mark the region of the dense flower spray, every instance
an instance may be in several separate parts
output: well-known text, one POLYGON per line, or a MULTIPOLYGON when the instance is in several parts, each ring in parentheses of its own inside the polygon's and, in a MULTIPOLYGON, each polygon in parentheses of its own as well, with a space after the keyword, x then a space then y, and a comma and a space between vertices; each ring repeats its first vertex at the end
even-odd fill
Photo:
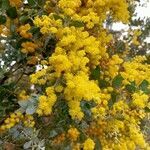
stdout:
MULTIPOLYGON (((70 125, 74 125, 76 127, 68 127, 60 139, 59 135, 55 141, 59 140, 63 141, 68 138, 71 144, 72 149, 94 150, 97 145, 97 140, 101 145, 103 150, 129 150, 142 149, 147 150, 150 148, 140 127, 141 125, 141 120, 148 116, 147 112, 144 110, 149 107, 150 86, 150 65, 146 63, 146 57, 142 56, 138 56, 132 59, 127 59, 128 56, 121 56, 118 54, 114 54, 109 51, 109 44, 113 42, 113 34, 110 33, 108 29, 104 28, 104 21, 110 16, 113 22, 120 21, 124 23, 128 23, 130 18, 128 8, 129 1, 123 0, 65 0, 51 1, 47 0, 44 7, 46 14, 34 16, 33 25, 39 29, 40 35, 43 39, 46 37, 53 37, 56 42, 52 52, 48 53, 45 58, 41 57, 38 65, 41 66, 41 69, 30 75, 30 83, 39 89, 38 94, 38 102, 35 113, 38 117, 53 116, 58 111, 60 106, 56 104, 63 101, 67 106, 64 112, 68 111, 68 118, 64 118, 68 121, 70 118, 70 125), (85 110, 85 102, 87 106, 85 110), (87 119, 87 115, 91 116, 87 119), (85 137, 82 139, 82 134, 85 137)), ((32 53, 37 53, 41 50, 34 41, 31 40, 33 36, 29 31, 32 25, 26 24, 19 26, 17 33, 22 37, 30 40, 22 43, 20 51, 25 55, 29 55, 32 53)), ((31 115, 14 113, 8 118, 0 128, 1 132, 10 128, 20 121, 26 126, 32 127, 35 123, 34 119, 31 115)), ((25 99, 29 99, 29 94, 27 97, 23 91, 20 96, 20 98, 25 99)), ((21 1, 12 1, 12 5, 16 5, 19 7, 21 1)), ((132 40, 134 44, 138 44, 136 37, 132 40)), ((140 33, 135 33, 137 37, 140 33)), ((45 42, 41 47, 44 46, 45 42)))

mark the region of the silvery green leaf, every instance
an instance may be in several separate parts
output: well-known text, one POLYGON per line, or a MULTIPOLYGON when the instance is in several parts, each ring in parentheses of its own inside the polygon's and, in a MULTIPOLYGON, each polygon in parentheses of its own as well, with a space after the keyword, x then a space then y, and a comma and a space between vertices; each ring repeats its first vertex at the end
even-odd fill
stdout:
POLYGON ((27 107, 26 112, 27 114, 31 114, 30 115, 35 113, 36 109, 33 105, 31 105, 27 107))
POLYGON ((85 129, 89 127, 87 123, 84 121, 81 122, 81 126, 84 130, 85 129))
POLYGON ((38 135, 40 131, 41 130, 35 130, 34 133, 37 137, 38 135))
POLYGON ((0 78, 3 78, 4 77, 4 73, 3 72, 2 73, 0 69, 0 78))
POLYGON ((45 142, 44 138, 42 141, 41 140, 39 144, 42 148, 44 146, 45 142))
POLYGON ((19 131, 16 131, 15 133, 14 131, 13 138, 17 138, 19 135, 20 134, 19 131))
POLYGON ((38 147, 37 150, 45 150, 45 147, 38 147))
POLYGON ((99 140, 99 139, 96 138, 95 141, 96 146, 95 144, 95 150, 102 150, 103 149, 101 144, 99 140))
POLYGON ((27 149, 31 147, 32 141, 28 141, 30 142, 26 142, 23 147, 25 149, 27 149))
POLYGON ((20 135, 18 139, 26 139, 26 136, 22 133, 20 133, 20 135))
POLYGON ((33 139, 34 143, 39 143, 39 138, 37 137, 34 136, 36 135, 32 136, 32 141, 33 139))
POLYGON ((45 150, 44 143, 45 145, 45 141, 43 140, 38 143, 38 147, 37 150, 45 150))
POLYGON ((54 130, 53 130, 51 131, 50 132, 49 138, 50 137, 51 138, 55 137, 58 133, 54 130))
POLYGON ((20 107, 17 111, 21 112, 22 113, 26 112, 25 111, 25 109, 21 107, 21 109, 20 107))
POLYGON ((0 140, 0 145, 4 142, 0 140))
POLYGON ((18 137, 20 133, 17 129, 17 126, 14 127, 9 130, 10 135, 11 134, 13 138, 17 138, 18 137))
POLYGON ((18 101, 18 104, 24 109, 26 109, 28 105, 28 101, 24 100, 26 101, 18 101))
POLYGON ((23 132, 24 131, 28 136, 31 136, 33 133, 33 128, 24 128, 23 132))
POLYGON ((17 131, 16 125, 15 127, 11 128, 9 131, 10 134, 12 134, 17 131))
POLYGON ((37 100, 33 98, 34 99, 30 99, 30 103, 34 105, 37 105, 37 100))
POLYGON ((69 146, 68 144, 65 148, 64 146, 64 150, 70 150, 71 148, 70 144, 69 146))
POLYGON ((38 94, 34 94, 33 92, 32 97, 37 100, 39 96, 38 94))

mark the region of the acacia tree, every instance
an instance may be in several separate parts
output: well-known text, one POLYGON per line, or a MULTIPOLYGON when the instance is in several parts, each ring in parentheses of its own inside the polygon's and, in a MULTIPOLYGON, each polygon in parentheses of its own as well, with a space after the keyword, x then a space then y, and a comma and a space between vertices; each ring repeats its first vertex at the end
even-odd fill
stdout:
POLYGON ((16 149, 47 149, 78 150, 82 149, 87 150, 101 149, 106 150, 122 150, 149 149, 148 138, 149 130, 148 126, 149 120, 148 120, 150 105, 149 101, 150 89, 150 71, 149 58, 146 56, 149 44, 143 42, 149 33, 149 21, 139 20, 133 20, 134 10, 139 1, 135 0, 35 0, 29 0, 25 1, 21 0, 0 0, 0 35, 1 44, 0 87, 0 127, 1 139, 0 143, 5 150, 9 147, 16 149), (126 36, 121 39, 122 33, 114 31, 109 27, 116 22, 121 22, 130 26, 126 36))

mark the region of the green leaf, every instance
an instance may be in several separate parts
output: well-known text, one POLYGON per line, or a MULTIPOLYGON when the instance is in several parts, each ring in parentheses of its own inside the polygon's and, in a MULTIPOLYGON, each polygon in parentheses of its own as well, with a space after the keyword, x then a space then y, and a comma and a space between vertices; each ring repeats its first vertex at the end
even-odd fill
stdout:
POLYGON ((26 110, 26 114, 30 114, 31 115, 35 113, 36 109, 37 108, 33 105, 29 105, 26 110))
POLYGON ((71 149, 71 145, 66 144, 66 146, 62 149, 66 150, 70 150, 71 149))
POLYGON ((1 106, 4 104, 0 103, 0 121, 5 114, 5 108, 1 106))
POLYGON ((133 93, 136 91, 136 87, 135 82, 130 82, 132 83, 125 86, 127 87, 125 87, 128 92, 133 93))
POLYGON ((51 138, 53 138, 59 134, 54 130, 51 130, 49 136, 51 138))
POLYGON ((14 22, 11 22, 10 26, 10 30, 12 33, 16 31, 16 24, 15 26, 14 22))
POLYGON ((22 24, 27 23, 27 22, 29 19, 29 17, 27 16, 21 16, 19 19, 19 20, 22 24))
POLYGON ((145 112, 149 113, 150 112, 150 108, 146 107, 145 108, 145 112))
POLYGON ((99 80, 99 87, 101 88, 105 88, 109 86, 109 82, 108 82, 105 80, 99 80))
POLYGON ((38 27, 32 27, 29 31, 30 33, 35 34, 40 32, 40 28, 38 27))
POLYGON ((150 93, 150 89, 148 89, 149 83, 147 80, 143 80, 141 84, 139 85, 139 89, 146 93, 147 94, 149 94, 150 93))
POLYGON ((27 0, 29 5, 31 6, 35 6, 36 5, 36 1, 34 0, 27 0))
POLYGON ((92 119, 92 117, 91 108, 94 107, 94 103, 91 101, 92 102, 83 101, 85 100, 81 101, 80 105, 82 109, 83 113, 84 111, 85 116, 84 116, 87 121, 91 121, 92 119))
POLYGON ((6 12, 7 16, 11 18, 12 19, 18 18, 16 17, 18 16, 16 7, 10 7, 6 12))
POLYGON ((37 0, 38 5, 43 6, 45 3, 45 1, 41 0, 37 0))
POLYGON ((141 90, 145 90, 145 88, 147 88, 149 84, 150 83, 146 80, 143 80, 141 84, 140 83, 139 87, 141 90))
POLYGON ((118 75, 113 79, 112 84, 112 86, 117 88, 121 86, 123 79, 124 78, 120 75, 118 75))
POLYGON ((28 141, 30 142, 26 142, 23 146, 24 149, 29 149, 32 145, 32 141, 28 141))
POLYGON ((117 100, 118 94, 117 92, 113 91, 111 94, 111 98, 108 103, 109 108, 113 108, 112 107, 117 100))
POLYGON ((62 20, 64 19, 60 16, 56 14, 53 14, 54 19, 56 20, 60 19, 62 20))
POLYGON ((95 140, 95 150, 102 150, 102 146, 99 139, 97 137, 95 140))
POLYGON ((5 16, 1 15, 0 16, 0 24, 5 24, 7 20, 5 16))
POLYGON ((50 56, 54 51, 56 44, 56 39, 52 37, 48 37, 45 41, 44 48, 45 50, 43 54, 44 57, 50 56))
POLYGON ((28 100, 22 101, 24 100, 20 100, 19 102, 18 100, 18 104, 19 104, 21 108, 26 109, 28 105, 28 100))
POLYGON ((15 84, 11 83, 9 84, 5 84, 1 86, 0 87, 0 101, 2 101, 6 96, 7 98, 12 95, 13 95, 14 85, 15 84))
POLYGON ((116 42, 116 48, 117 52, 124 52, 125 48, 125 43, 122 41, 120 40, 116 42))
POLYGON ((92 70, 91 74, 91 78, 95 80, 99 80, 100 78, 100 68, 98 66, 93 70, 92 70))
POLYGON ((70 24, 70 26, 79 27, 84 27, 84 23, 80 21, 72 21, 70 24))
POLYGON ((2 0, 1 2, 1 6, 2 10, 6 10, 10 7, 10 3, 9 0, 2 0))

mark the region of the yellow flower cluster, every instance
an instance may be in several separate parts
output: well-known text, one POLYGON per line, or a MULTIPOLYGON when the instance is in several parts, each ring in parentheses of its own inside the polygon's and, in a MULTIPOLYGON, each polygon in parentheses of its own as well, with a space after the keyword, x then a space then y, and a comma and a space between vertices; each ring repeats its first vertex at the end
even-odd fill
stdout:
POLYGON ((25 42, 20 45, 23 47, 21 50, 22 53, 28 53, 26 54, 31 53, 35 52, 35 49, 39 48, 38 47, 35 43, 31 42, 25 42))
POLYGON ((31 115, 26 114, 24 117, 23 122, 26 127, 34 127, 35 124, 34 117, 31 115))
POLYGON ((72 147, 72 150, 80 150, 81 148, 81 144, 80 143, 76 143, 78 144, 74 144, 72 147))
MULTIPOLYGON (((108 58, 106 51, 107 44, 111 41, 112 37, 105 31, 98 33, 96 37, 90 34, 86 31, 84 31, 84 27, 80 28, 77 28, 73 26, 69 27, 64 27, 60 19, 55 20, 54 13, 50 13, 49 16, 35 17, 34 24, 40 28, 42 34, 46 34, 53 33, 56 37, 58 41, 56 46, 55 51, 49 59, 47 66, 51 69, 55 71, 55 76, 59 77, 64 73, 64 78, 66 82, 66 87, 64 88, 64 92, 65 98, 68 102, 70 115, 74 118, 82 119, 84 115, 81 110, 80 106, 80 102, 82 99, 89 100, 87 101, 93 100, 100 105, 100 90, 96 82, 89 80, 89 73, 90 67, 95 67, 99 64, 102 57, 108 58)), ((63 9, 63 13, 68 15, 77 20, 83 21, 86 24, 87 28, 93 28, 95 24, 99 24, 101 19, 102 13, 98 11, 102 6, 101 2, 97 1, 93 2, 94 1, 88 1, 84 4, 80 0, 72 1, 74 0, 69 0, 64 1, 60 0, 58 3, 59 8, 63 9), (82 4, 85 8, 79 13, 77 13, 78 9, 82 4), (96 11, 92 8, 94 6, 96 11)), ((109 67, 110 77, 114 77, 118 73, 119 67, 118 67, 123 61, 118 55, 114 55, 109 62, 109 67)), ((117 16, 117 6, 118 6, 127 12, 127 3, 124 1, 119 1, 115 2, 112 0, 110 2, 104 1, 104 5, 107 7, 103 14, 106 19, 106 11, 110 9, 114 5, 116 5, 116 10, 114 10, 114 15, 116 18, 123 19, 119 16, 117 16)), ((38 79, 43 80, 43 84, 47 81, 44 78, 45 74, 38 76, 38 72, 31 76, 31 82, 40 84, 38 79)), ((107 100, 104 100, 102 105, 105 106, 108 104, 108 99, 111 96, 108 96, 107 100)), ((99 112, 105 113, 105 107, 99 108, 99 112)), ((124 19, 124 21, 128 19, 128 14, 124 19)), ((49 73, 49 76, 54 75, 54 73, 49 73)), ((60 14, 61 17, 64 18, 63 14, 60 14)), ((43 99, 47 99, 45 96, 43 99)))
POLYGON ((3 30, 4 26, 2 25, 0 25, 0 36, 3 32, 3 30))
POLYGON ((85 24, 86 22, 86 27, 90 29, 94 27, 95 24, 99 24, 100 23, 100 19, 96 13, 95 12, 91 12, 87 15, 82 17, 82 20, 85 24))
POLYGON ((15 112, 17 113, 12 113, 9 118, 7 118, 4 122, 4 124, 0 126, 0 132, 2 132, 11 128, 16 125, 16 124, 20 122, 20 119, 21 121, 24 117, 21 112, 15 112))
MULTIPOLYGON (((60 39, 60 40, 57 45, 56 50, 55 49, 56 53, 52 56, 55 56, 55 58, 57 53, 57 55, 61 55, 63 54, 65 56, 60 56, 66 60, 65 57, 68 57, 65 55, 65 51, 67 51, 69 52, 67 55, 71 58, 67 58, 72 60, 73 62, 71 63, 78 63, 81 65, 80 61, 83 61, 84 64, 82 65, 86 65, 88 62, 88 58, 84 57, 86 53, 90 56, 88 57, 92 57, 93 62, 91 62, 95 65, 97 65, 101 57, 100 48, 100 44, 97 40, 96 42, 96 38, 92 36, 89 36, 88 32, 84 32, 82 31, 83 29, 76 30, 76 28, 74 27, 69 27, 71 28, 65 27, 67 28, 58 29, 59 31, 56 35, 57 38, 60 39), (65 48, 70 47, 68 46, 72 46, 70 48, 74 49, 70 52, 67 49, 66 50, 63 48, 67 47, 65 48), (82 48, 80 47, 84 47, 84 50, 78 52, 78 49, 82 48), (73 57, 77 55, 78 55, 79 58, 73 57), (80 38, 84 39, 82 43, 80 38)), ((34 21, 36 25, 38 24, 37 20, 34 21)), ((52 59, 54 58, 49 58, 52 59)), ((56 60, 59 58, 55 59, 56 60)), ((47 31, 46 33, 48 33, 47 31)))
POLYGON ((89 61, 90 59, 92 65, 98 65, 101 58, 101 57, 106 55, 106 46, 111 39, 110 36, 107 35, 106 32, 98 33, 101 35, 102 33, 103 37, 99 36, 103 41, 101 42, 93 36, 90 36, 88 32, 87 31, 83 31, 84 29, 85 28, 80 28, 76 29, 75 27, 64 27, 61 25, 59 26, 51 24, 51 22, 55 22, 53 23, 57 24, 57 22, 60 22, 60 19, 56 20, 50 16, 53 16, 51 15, 49 16, 36 17, 34 21, 35 25, 41 27, 41 31, 43 28, 48 30, 45 30, 45 32, 41 32, 44 34, 53 33, 49 31, 50 28, 54 28, 55 27, 58 31, 55 35, 58 40, 57 46, 55 50, 55 54, 53 54, 53 56, 58 55, 64 55, 62 58, 65 56, 68 55, 70 62, 71 60, 73 64, 71 65, 76 66, 78 62, 78 66, 79 68, 82 63, 82 66, 86 65, 89 61), (83 50, 79 50, 82 48, 83 48, 83 50), (77 55, 78 57, 78 58, 76 57, 77 55), (45 21, 46 23, 43 22, 45 21))
POLYGON ((55 137, 53 141, 52 140, 52 145, 56 145, 55 146, 60 144, 63 143, 66 138, 64 133, 61 134, 55 137))
POLYGON ((115 21, 119 21, 118 20, 123 22, 124 23, 128 23, 129 18, 130 16, 129 17, 128 5, 126 1, 127 0, 109 0, 111 1, 104 0, 106 1, 105 5, 107 6, 108 4, 109 10, 110 8, 113 14, 113 19, 114 17, 115 21))
MULTIPOLYGON (((137 146, 142 149, 146 149, 148 146, 144 138, 144 134, 141 134, 139 124, 140 126, 140 120, 144 118, 145 116, 145 110, 141 108, 143 107, 138 107, 138 109, 132 107, 132 106, 133 105, 128 105, 128 102, 125 100, 120 100, 114 104, 112 110, 110 109, 107 110, 106 115, 108 117, 98 118, 97 117, 97 122, 96 124, 92 123, 92 126, 88 132, 93 135, 93 134, 99 137, 100 140, 102 145, 103 149, 108 150, 106 149, 115 150, 120 150, 118 149, 129 150, 127 149, 135 150, 135 149, 137 146), (136 142, 139 141, 141 142, 136 142)), ((149 95, 142 95, 140 100, 142 101, 145 97, 145 99, 149 97, 147 96, 149 95)))
POLYGON ((18 98, 20 100, 28 100, 29 96, 29 94, 28 96, 25 90, 23 90, 19 93, 18 98))
POLYGON ((49 63, 53 66, 55 71, 59 74, 62 72, 66 71, 70 71, 68 70, 70 69, 72 64, 71 63, 68 59, 67 56, 63 55, 56 55, 58 56, 53 56, 49 58, 49 63))
MULTIPOLYGON (((138 127, 137 129, 137 124, 129 122, 131 121, 129 120, 127 120, 121 121, 113 118, 112 121, 110 117, 110 120, 101 121, 103 120, 101 120, 90 129, 90 134, 98 136, 104 150, 110 149, 111 150, 117 150, 121 149, 126 150, 135 150, 135 149, 137 146, 142 149, 144 149, 148 148, 148 144, 145 141, 144 136, 140 131, 138 127)), ((116 116, 111 116, 114 117, 116 116)))
POLYGON ((68 54, 68 57, 74 67, 76 67, 76 69, 79 69, 79 67, 86 69, 86 67, 83 67, 88 63, 92 63, 90 64, 96 66, 101 58, 101 56, 103 53, 100 48, 100 43, 94 36, 90 36, 88 32, 84 31, 83 32, 83 28, 79 28, 77 29, 74 27, 67 27, 60 30, 60 32, 55 36, 61 40, 57 43, 58 48, 56 48, 56 53, 65 53, 65 50, 68 54), (91 62, 88 61, 91 60, 91 62))
POLYGON ((10 5, 18 7, 20 7, 23 2, 23 0, 9 0, 10 4, 10 5))
POLYGON ((89 28, 93 28, 95 24, 96 25, 101 25, 103 22, 107 17, 108 12, 110 12, 112 15, 115 21, 121 21, 125 23, 127 23, 129 18, 129 13, 127 9, 128 7, 128 5, 125 0, 103 0, 93 0, 95 1, 89 0, 85 1, 77 0, 60 0, 58 3, 59 8, 62 10, 64 14, 72 17, 73 19, 82 21, 86 23, 86 27, 89 28), (78 9, 81 8, 83 9, 78 9))
POLYGON ((46 74, 46 69, 43 69, 39 71, 34 74, 33 73, 30 77, 31 79, 31 83, 35 84, 39 84, 42 85, 46 83, 46 79, 45 81, 44 77, 46 74))
POLYGON ((0 35, 2 36, 6 36, 10 35, 10 28, 9 30, 10 23, 10 19, 7 19, 6 25, 0 25, 0 35))
POLYGON ((88 101, 93 100, 100 102, 100 90, 99 88, 94 81, 90 80, 92 81, 89 80, 87 75, 86 74, 81 72, 81 73, 75 76, 74 76, 71 74, 67 74, 66 77, 66 81, 67 87, 66 87, 64 92, 66 100, 72 100, 76 99, 77 101, 81 101, 79 100, 84 99, 88 101))
POLYGON ((121 63, 123 63, 123 60, 117 55, 113 55, 111 59, 110 57, 108 64, 108 69, 109 75, 112 79, 113 78, 117 75, 118 75, 119 68, 121 63))
POLYGON ((148 102, 149 96, 145 94, 141 91, 138 93, 134 93, 132 96, 132 102, 133 106, 135 106, 141 108, 145 108, 148 104, 148 102))
MULTIPOLYGON (((112 38, 108 31, 102 28, 102 23, 104 22, 108 15, 112 15, 112 18, 116 21, 120 21, 127 23, 129 18, 128 3, 124 0, 78 0, 60 0, 55 2, 59 11, 45 15, 39 17, 35 17, 34 24, 41 29, 40 30, 44 37, 50 35, 56 39, 57 41, 54 52, 47 60, 43 60, 41 63, 45 69, 42 69, 31 76, 31 82, 34 84, 45 85, 42 87, 46 88, 46 94, 39 97, 39 102, 37 112, 40 116, 45 115, 50 115, 53 107, 57 99, 61 97, 66 100, 69 108, 69 113, 72 119, 82 120, 85 115, 82 110, 81 105, 82 100, 95 103, 95 106, 91 108, 93 121, 90 125, 91 129, 87 135, 91 137, 98 136, 104 150, 134 150, 138 147, 142 149, 148 148, 144 138, 144 134, 140 130, 140 122, 146 115, 144 108, 148 105, 149 96, 139 91, 132 94, 127 92, 124 86, 134 80, 138 86, 145 78, 150 84, 150 65, 143 63, 146 59, 145 57, 137 56, 131 61, 123 61, 123 58, 116 54, 112 55, 106 52, 112 38), (98 66, 101 69, 100 74, 100 80, 110 83, 103 86, 101 82, 95 81, 91 79, 91 71, 98 66), (111 82, 119 73, 124 78, 122 88, 117 88, 111 87, 111 82), (84 23, 84 27, 79 27, 71 26, 72 21, 80 21, 84 23)), ((80 132, 75 128, 70 128, 66 135, 76 142, 80 132)), ((94 150, 95 144, 92 139, 88 138, 83 144, 83 150, 94 150)), ((78 144, 77 149, 81 146, 78 144)), ((60 139, 64 139, 64 135, 60 139)))
POLYGON ((62 21, 60 19, 56 20, 54 18, 52 13, 50 16, 43 15, 42 17, 37 17, 39 16, 35 17, 34 22, 34 23, 36 26, 41 28, 40 30, 42 34, 55 33, 57 33, 58 32, 57 27, 61 27, 62 25, 62 21))
MULTIPOLYGON (((69 111, 72 118, 76 118, 80 120, 82 119, 84 115, 83 114, 80 107, 80 101, 83 99, 90 101, 88 100, 94 100, 99 103, 100 102, 99 93, 100 95, 100 90, 96 83, 94 81, 90 81, 88 73, 90 69, 90 67, 94 67, 99 64, 101 57, 106 55, 106 50, 105 48, 107 44, 110 40, 111 38, 109 37, 107 38, 107 34, 103 31, 103 38, 105 38, 107 42, 100 43, 98 39, 96 37, 88 35, 90 34, 82 28, 68 27, 57 27, 58 32, 55 35, 58 40, 58 42, 56 46, 55 51, 49 59, 49 61, 47 65, 49 70, 52 70, 51 69, 55 71, 55 76, 59 77, 63 74, 64 74, 64 78, 66 82, 66 88, 64 88, 64 92, 65 98, 68 102, 68 104, 70 109, 69 111), (75 74, 77 75, 72 75, 75 74), (76 107, 73 106, 75 105, 76 107)), ((40 75, 38 78, 38 73, 39 72, 37 72, 31 76, 31 82, 33 83, 37 83, 40 81, 36 79, 38 79, 45 75, 46 74, 40 75)), ((36 25, 41 27, 41 29, 45 26, 46 23, 41 26, 42 18, 35 18, 34 22, 35 24, 36 25)), ((51 20, 55 21, 54 19, 49 16, 42 16, 45 18, 44 22, 48 22, 51 20)), ((49 28, 53 26, 49 24, 48 24, 49 28)), ((54 73, 49 73, 49 77, 50 76, 54 73)), ((49 34, 49 31, 45 32, 49 34)))
POLYGON ((140 43, 138 40, 138 37, 143 33, 139 30, 134 30, 133 33, 132 44, 137 45, 137 46, 141 44, 140 43))
POLYGON ((94 150, 95 146, 95 145, 94 141, 90 138, 89 138, 84 142, 83 146, 83 150, 94 150))
POLYGON ((32 57, 28 57, 27 65, 28 64, 33 65, 37 64, 38 60, 38 57, 36 56, 30 56, 32 57))
POLYGON ((65 14, 70 16, 71 15, 75 14, 75 13, 77 10, 81 5, 81 0, 73 0, 75 1, 71 0, 60 0, 58 3, 59 8, 61 8, 64 12, 65 14))
POLYGON ((31 28, 30 24, 26 24, 21 26, 20 26, 17 31, 18 33, 19 31, 19 34, 23 37, 27 39, 32 38, 32 34, 28 32, 31 28))
POLYGON ((80 101, 73 100, 68 102, 69 108, 69 114, 71 115, 72 119, 75 119, 82 120, 82 119, 84 116, 84 114, 81 109, 80 105, 80 101))
POLYGON ((44 5, 44 10, 49 13, 51 12, 51 7, 53 3, 52 1, 48 0, 47 0, 44 5))
POLYGON ((84 73, 81 72, 79 75, 74 76, 71 74, 66 74, 66 85, 67 85, 65 89, 64 90, 65 99, 68 101, 69 109, 70 107, 69 112, 73 119, 76 118, 80 120, 83 118, 83 114, 80 107, 80 101, 83 99, 88 101, 93 100, 97 103, 100 103, 100 90, 99 88, 94 81, 90 81, 88 78, 88 76, 84 73))
POLYGON ((50 115, 52 111, 52 108, 55 103, 57 98, 54 92, 54 88, 53 87, 49 87, 47 88, 46 89, 46 94, 48 95, 43 95, 39 97, 39 102, 37 110, 37 112, 40 116, 43 115, 50 115))
POLYGON ((147 147, 148 148, 144 139, 144 137, 142 133, 141 134, 139 130, 136 130, 138 129, 134 127, 130 127, 130 136, 131 140, 133 140, 136 146, 137 144, 140 148, 141 146, 141 150, 142 149, 147 147))
POLYGON ((124 70, 122 73, 121 71, 121 75, 124 79, 123 83, 125 84, 125 85, 130 83, 131 82, 135 81, 138 86, 144 79, 148 81, 150 84, 150 65, 148 64, 143 63, 146 59, 146 57, 144 56, 136 56, 132 61, 128 61, 123 63, 123 66, 124 70))
POLYGON ((59 93, 63 91, 64 87, 60 85, 56 85, 58 86, 55 86, 55 92, 58 92, 59 93))
POLYGON ((22 121, 22 124, 23 122, 24 126, 29 127, 34 127, 35 124, 33 116, 31 115, 25 114, 24 116, 21 112, 17 111, 19 112, 12 113, 9 118, 5 119, 4 122, 0 127, 0 132, 3 132, 13 127, 17 124, 22 121))
POLYGON ((109 112, 109 108, 108 106, 109 102, 111 99, 111 92, 113 92, 113 87, 108 86, 108 87, 103 89, 102 91, 101 89, 100 96, 100 102, 98 102, 96 107, 94 107, 91 109, 93 116, 93 117, 97 119, 97 118, 101 118, 102 119, 106 117, 108 110, 109 112))
POLYGON ((128 107, 127 102, 126 104, 124 100, 119 100, 118 102, 113 105, 113 112, 116 113, 123 111, 121 110, 125 111, 129 109, 129 105, 128 107))
POLYGON ((77 141, 77 137, 78 138, 80 133, 79 132, 76 128, 70 128, 67 132, 67 137, 72 141, 77 141))
POLYGON ((32 115, 28 115, 28 114, 23 115, 21 112, 17 111, 17 112, 11 114, 9 118, 5 119, 4 122, 0 127, 0 132, 3 132, 13 127, 21 121, 22 121, 25 126, 28 127, 34 127, 35 124, 34 119, 32 115))

